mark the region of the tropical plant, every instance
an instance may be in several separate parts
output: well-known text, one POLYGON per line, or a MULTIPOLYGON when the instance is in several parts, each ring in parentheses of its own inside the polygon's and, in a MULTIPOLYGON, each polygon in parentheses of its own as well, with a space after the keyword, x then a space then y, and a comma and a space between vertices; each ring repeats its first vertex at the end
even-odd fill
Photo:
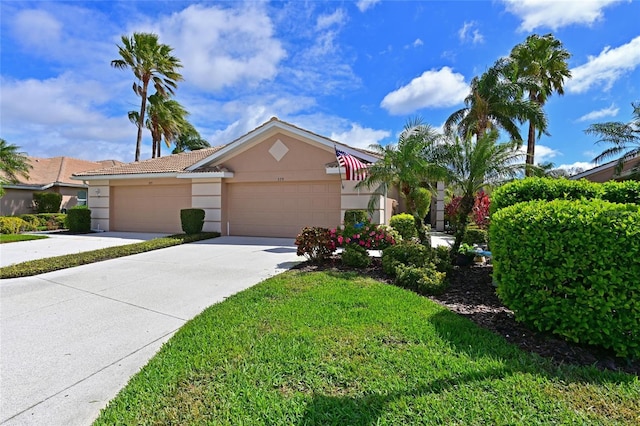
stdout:
POLYGON ((407 122, 397 144, 391 144, 384 146, 373 144, 370 148, 379 154, 383 158, 368 167, 366 178, 357 184, 356 188, 366 187, 375 189, 369 203, 369 209, 373 210, 380 196, 385 194, 394 187, 399 188, 400 195, 405 199, 407 212, 416 218, 416 227, 420 233, 422 226, 421 208, 424 204, 425 193, 416 188, 431 188, 432 183, 444 177, 445 173, 444 169, 437 161, 436 155, 438 143, 441 136, 428 124, 423 124, 420 119, 414 119, 407 122))
POLYGON ((193 125, 187 122, 175 139, 175 147, 171 154, 175 154, 188 151, 194 151, 210 147, 209 142, 202 138, 193 125))
POLYGON ((173 49, 169 45, 158 43, 158 35, 149 33, 134 33, 131 38, 122 35, 122 46, 118 46, 119 53, 122 58, 111 61, 112 66, 119 69, 131 68, 136 79, 133 85, 133 91, 142 99, 137 123, 138 130, 136 144, 135 161, 139 161, 143 126, 146 110, 149 84, 152 83, 158 95, 166 98, 174 93, 178 81, 182 80, 182 75, 176 70, 182 67, 180 60, 171 54, 173 49))
MULTIPOLYGON (((149 106, 147 110, 147 119, 144 124, 150 131, 152 138, 152 158, 161 157, 161 143, 163 138, 168 148, 172 142, 178 138, 185 128, 191 125, 185 120, 188 113, 179 102, 166 98, 156 93, 149 97, 149 106)), ((128 115, 131 122, 135 123, 139 123, 139 113, 135 111, 130 111, 128 115)))
POLYGON ((447 180, 456 190, 461 197, 458 208, 458 212, 455 216, 455 240, 451 252, 456 253, 465 235, 470 215, 473 209, 476 195, 481 189, 497 184, 514 177, 522 170, 523 166, 521 162, 522 155, 518 149, 519 144, 516 140, 505 143, 496 143, 498 134, 495 130, 476 139, 469 135, 463 139, 458 135, 450 135, 450 142, 440 146, 443 152, 442 157, 447 166, 447 180))
POLYGON ((506 77, 509 70, 509 61, 505 59, 499 60, 480 77, 474 77, 471 82, 470 94, 464 100, 465 106, 451 114, 445 123, 445 130, 448 134, 456 128, 461 137, 465 140, 468 135, 475 135, 478 139, 487 132, 501 128, 507 132, 511 139, 521 143, 522 139, 517 122, 532 121, 537 129, 546 131, 547 122, 545 114, 537 103, 521 97, 522 90, 520 86, 506 77))
MULTIPOLYGON (((554 92, 564 95, 563 85, 565 80, 572 76, 567 62, 571 55, 564 47, 562 43, 551 34, 540 36, 536 34, 532 34, 522 43, 514 47, 510 54, 510 78, 527 92, 528 99, 542 108, 550 95, 554 92)), ((534 165, 536 134, 536 128, 538 131, 538 137, 545 131, 545 127, 538 127, 538 123, 529 118, 526 164, 530 166, 534 165)), ((531 168, 527 168, 525 172, 527 176, 531 176, 533 172, 531 168)))
POLYGON ((4 194, 4 191, 2 185, 6 183, 15 183, 19 181, 18 176, 21 176, 25 178, 29 177, 29 171, 31 167, 28 162, 27 155, 19 151, 20 147, 12 144, 8 144, 5 140, 0 138, 0 196, 4 194))
POLYGON ((640 177, 640 102, 632 103, 633 111, 633 118, 629 123, 615 122, 610 122, 593 124, 584 132, 601 138, 595 143, 604 143, 613 145, 606 149, 592 161, 599 163, 614 157, 618 157, 617 163, 614 169, 615 174, 619 176, 623 169, 625 162, 638 157, 638 162, 631 168, 633 176, 640 177))

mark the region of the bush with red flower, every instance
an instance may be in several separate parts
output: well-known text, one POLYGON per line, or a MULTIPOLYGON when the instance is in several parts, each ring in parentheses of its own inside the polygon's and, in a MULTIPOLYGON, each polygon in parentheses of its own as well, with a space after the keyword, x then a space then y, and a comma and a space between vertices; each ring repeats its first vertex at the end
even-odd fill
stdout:
MULTIPOLYGON (((479 228, 484 230, 488 229, 489 223, 489 215, 490 199, 487 193, 481 190, 475 195, 474 204, 471 214, 471 219, 476 223, 479 228)), ((455 231, 455 224, 459 222, 459 211, 462 198, 461 196, 454 196, 449 203, 445 204, 445 220, 449 222, 452 227, 452 230, 455 231)))
POLYGON ((363 223, 357 223, 352 226, 347 226, 344 230, 336 229, 331 230, 331 237, 335 242, 337 247, 345 247, 348 245, 357 245, 369 250, 381 250, 394 244, 400 239, 399 234, 389 226, 372 224, 368 221, 363 223))

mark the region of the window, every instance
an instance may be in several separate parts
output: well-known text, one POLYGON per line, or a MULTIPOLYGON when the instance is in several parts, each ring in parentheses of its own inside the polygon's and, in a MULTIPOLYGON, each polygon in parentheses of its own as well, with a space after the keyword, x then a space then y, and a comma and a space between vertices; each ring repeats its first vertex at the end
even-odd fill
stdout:
POLYGON ((81 190, 77 191, 77 205, 79 206, 83 206, 87 205, 87 191, 85 190, 81 190))

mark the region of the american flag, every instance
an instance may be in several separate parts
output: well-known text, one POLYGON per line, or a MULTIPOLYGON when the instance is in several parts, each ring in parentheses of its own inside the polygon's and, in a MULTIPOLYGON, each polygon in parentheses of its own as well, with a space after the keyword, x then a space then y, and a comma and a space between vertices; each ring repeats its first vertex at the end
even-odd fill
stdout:
POLYGON ((366 173, 367 165, 359 160, 355 157, 343 151, 339 150, 335 148, 336 155, 338 162, 340 166, 345 168, 346 172, 346 176, 345 180, 362 180, 366 177, 366 173))

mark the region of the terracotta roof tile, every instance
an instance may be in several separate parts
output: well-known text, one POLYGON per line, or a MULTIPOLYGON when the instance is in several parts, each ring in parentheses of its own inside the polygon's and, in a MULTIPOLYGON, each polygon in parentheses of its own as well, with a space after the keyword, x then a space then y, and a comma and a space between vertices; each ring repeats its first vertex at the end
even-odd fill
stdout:
POLYGON ((28 157, 28 162, 30 167, 28 180, 18 174, 19 185, 39 187, 56 183, 63 184, 79 185, 79 181, 71 179, 72 174, 84 172, 88 170, 102 168, 106 164, 115 164, 120 163, 114 160, 107 160, 95 162, 67 157, 58 157, 46 158, 28 157))
POLYGON ((186 168, 208 157, 224 146, 218 146, 194 151, 177 154, 136 162, 122 164, 111 167, 96 169, 74 174, 74 176, 80 177, 85 176, 118 175, 152 173, 175 173, 184 172, 186 168))

